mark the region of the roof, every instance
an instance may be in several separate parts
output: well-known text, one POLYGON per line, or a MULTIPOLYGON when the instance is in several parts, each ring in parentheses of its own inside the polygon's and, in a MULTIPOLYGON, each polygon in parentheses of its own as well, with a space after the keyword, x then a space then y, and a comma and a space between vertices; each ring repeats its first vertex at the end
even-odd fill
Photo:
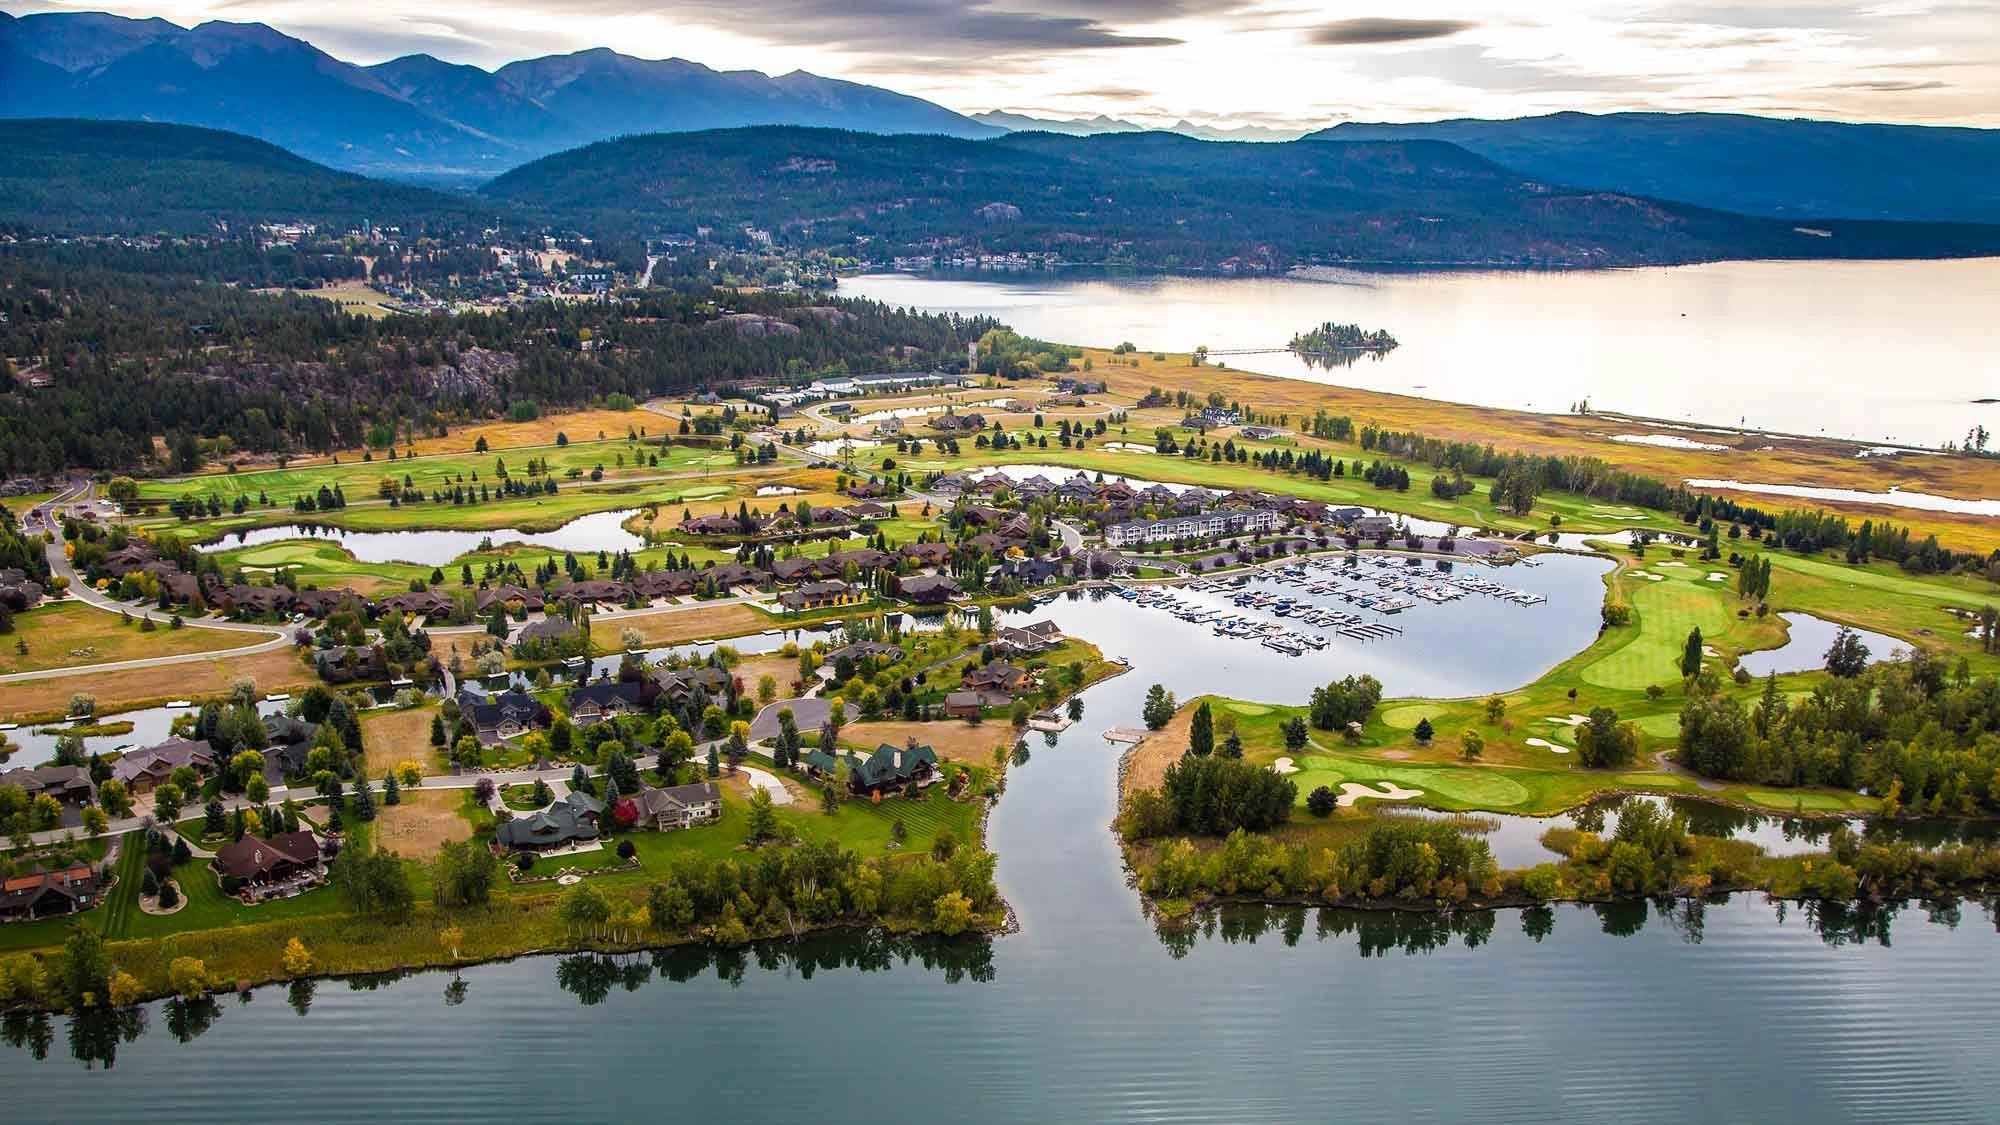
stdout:
POLYGON ((152 775, 163 776, 182 766, 205 767, 214 763, 214 752, 206 740, 171 739, 165 742, 125 754, 113 766, 113 777, 122 781, 129 781, 138 777, 152 775))
POLYGON ((904 747, 882 744, 868 758, 855 760, 851 774, 859 784, 870 787, 879 785, 902 783, 913 779, 918 768, 926 765, 934 770, 938 765, 938 758, 933 748, 927 745, 904 747))
POLYGON ((316 866, 320 859, 319 842, 311 831, 303 829, 295 832, 279 833, 267 839, 247 834, 242 838, 217 849, 215 862, 225 875, 246 879, 268 874, 283 865, 316 866))
POLYGON ((596 839, 598 832, 592 820, 603 809, 601 804, 582 794, 574 792, 548 809, 504 821, 496 827, 495 839, 501 846, 510 848, 555 846, 575 840, 596 839))
POLYGON ((634 799, 641 811, 648 816, 657 816, 664 813, 720 802, 720 788, 713 782, 704 781, 685 785, 664 788, 642 787, 634 799))
POLYGON ((804 754, 802 760, 809 767, 820 772, 830 774, 837 772, 838 762, 834 755, 822 750, 815 749, 804 754))

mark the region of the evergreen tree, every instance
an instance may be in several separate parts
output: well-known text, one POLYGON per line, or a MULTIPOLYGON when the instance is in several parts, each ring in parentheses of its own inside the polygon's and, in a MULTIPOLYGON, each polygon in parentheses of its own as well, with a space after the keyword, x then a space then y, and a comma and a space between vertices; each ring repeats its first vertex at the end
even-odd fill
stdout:
POLYGON ((1203 701, 1194 712, 1191 722, 1189 752, 1197 756, 1206 756, 1212 752, 1214 747, 1213 722, 1209 702, 1203 701))

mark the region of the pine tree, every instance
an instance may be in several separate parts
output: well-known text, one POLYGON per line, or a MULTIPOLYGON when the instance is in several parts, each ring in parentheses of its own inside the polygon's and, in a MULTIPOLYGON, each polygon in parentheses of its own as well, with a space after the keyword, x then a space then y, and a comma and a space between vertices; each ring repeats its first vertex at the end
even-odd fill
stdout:
POLYGON ((1191 724, 1189 752, 1199 757, 1206 757, 1213 751, 1214 745, 1213 723, 1210 705, 1205 701, 1199 705, 1194 713, 1191 724))
POLYGON ((399 805, 401 801, 399 782, 393 770, 385 774, 383 803, 387 806, 399 805))
POLYGON ((376 816, 376 806, 372 788, 364 775, 357 783, 353 798, 353 807, 356 817, 363 822, 372 821, 376 816))
POLYGON ((1680 670, 1683 678, 1690 678, 1700 673, 1704 646, 1701 630, 1697 627, 1690 630, 1680 664, 1680 670))

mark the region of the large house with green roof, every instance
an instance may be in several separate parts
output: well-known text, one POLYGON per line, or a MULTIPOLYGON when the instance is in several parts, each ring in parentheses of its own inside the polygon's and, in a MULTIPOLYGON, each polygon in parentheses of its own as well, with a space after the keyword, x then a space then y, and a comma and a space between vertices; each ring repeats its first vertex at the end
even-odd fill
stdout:
POLYGON ((909 745, 902 747, 884 744, 866 758, 856 755, 850 758, 849 786, 854 795, 877 796, 886 792, 897 792, 925 785, 939 776, 939 759, 933 748, 927 745, 917 745, 913 739, 909 745))

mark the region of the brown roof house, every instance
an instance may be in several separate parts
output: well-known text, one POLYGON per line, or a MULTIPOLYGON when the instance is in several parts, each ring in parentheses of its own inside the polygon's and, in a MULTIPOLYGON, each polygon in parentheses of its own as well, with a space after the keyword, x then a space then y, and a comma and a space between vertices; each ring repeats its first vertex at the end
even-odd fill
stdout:
POLYGON ((295 832, 278 833, 268 838, 247 834, 241 839, 218 848, 213 863, 215 870, 226 880, 232 879, 241 883, 262 884, 281 881, 300 875, 319 876, 324 874, 319 840, 312 831, 303 829, 295 832))

